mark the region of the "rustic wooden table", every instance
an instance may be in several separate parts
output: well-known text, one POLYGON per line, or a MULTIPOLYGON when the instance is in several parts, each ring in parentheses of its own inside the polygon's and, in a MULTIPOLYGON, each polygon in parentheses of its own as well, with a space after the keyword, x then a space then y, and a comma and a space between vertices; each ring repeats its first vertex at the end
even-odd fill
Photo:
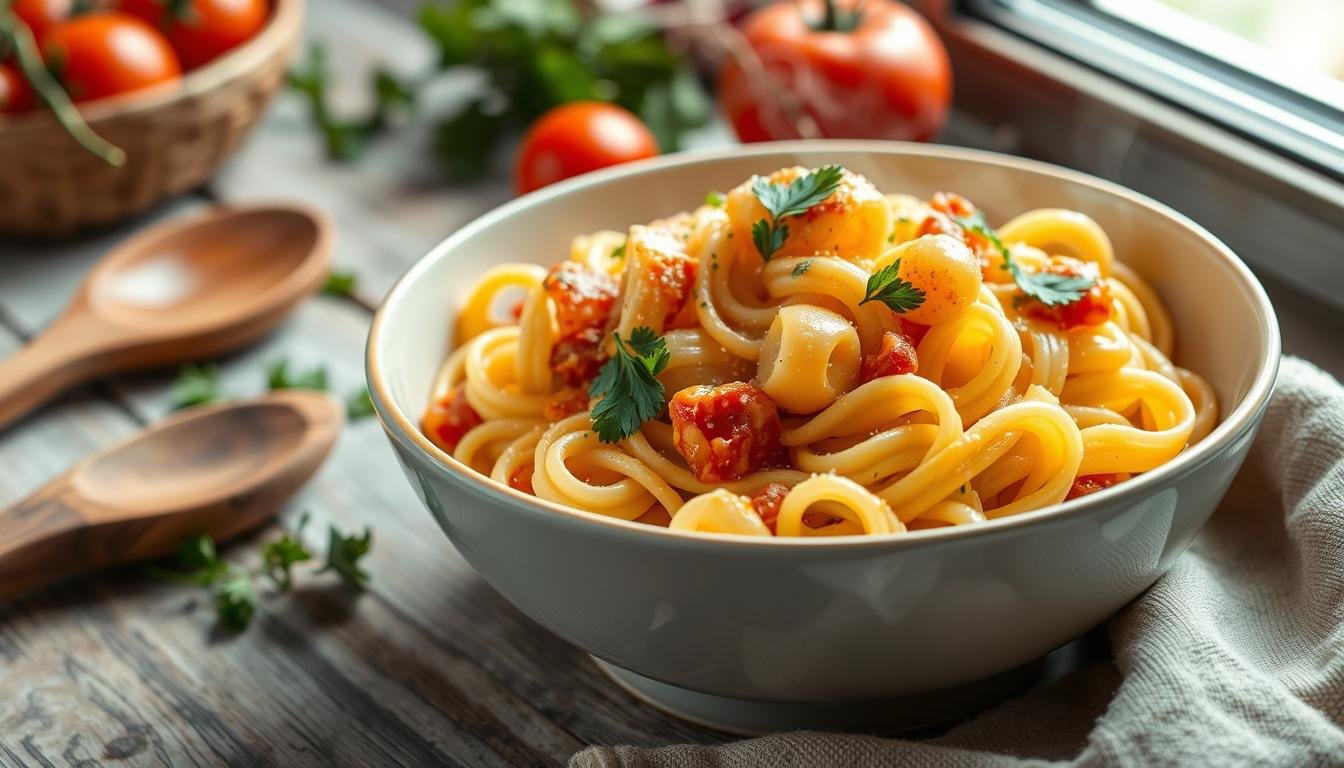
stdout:
MULTIPOLYGON (((271 528, 225 549, 225 556, 240 562, 256 557, 256 545, 310 510, 309 545, 321 547, 327 521, 349 530, 372 526, 371 587, 354 595, 326 577, 307 577, 293 594, 265 596, 251 628, 237 635, 216 629, 212 605, 196 590, 149 581, 135 568, 85 577, 0 607, 0 766, 195 765, 559 765, 584 744, 707 742, 725 737, 671 718, 628 697, 605 679, 582 653, 545 632, 500 598, 454 551, 411 492, 373 419, 349 425, 323 470, 271 528)), ((86 270, 114 243, 142 225, 214 204, 257 199, 303 199, 324 208, 338 224, 337 267, 358 272, 360 286, 352 299, 317 297, 303 305, 280 331, 241 355, 219 361, 225 388, 236 395, 261 392, 267 364, 285 357, 298 367, 326 366, 336 391, 345 394, 362 386, 362 353, 372 309, 399 274, 440 238, 510 195, 503 182, 465 188, 450 186, 425 169, 424 131, 413 126, 351 166, 330 165, 322 156, 299 102, 287 94, 276 103, 261 129, 212 185, 113 231, 58 244, 0 242, 0 355, 9 354, 50 321, 86 270)), ((171 373, 119 378, 70 394, 0 435, 0 509, 19 499, 83 456, 167 414, 171 373)), ((406 17, 413 0, 391 0, 390 9, 349 0, 317 0, 308 32, 341 52, 342 80, 391 51, 408 68, 430 62, 432 53, 406 17)), ((1339 318, 1309 301, 1276 291, 1292 309, 1285 319, 1289 349, 1319 360, 1338 375, 1344 366, 1327 330, 1339 318)), ((1063 667, 1079 654, 1059 654, 1063 667)))

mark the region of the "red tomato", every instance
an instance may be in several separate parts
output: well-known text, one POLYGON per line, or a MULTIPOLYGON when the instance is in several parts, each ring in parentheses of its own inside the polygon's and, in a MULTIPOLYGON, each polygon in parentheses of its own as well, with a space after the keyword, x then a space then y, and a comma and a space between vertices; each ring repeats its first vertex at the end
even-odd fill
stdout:
POLYGON ((23 75, 17 70, 6 65, 0 63, 0 114, 12 114, 26 111, 33 108, 35 104, 34 94, 23 75))
POLYGON ((520 195, 569 177, 617 164, 658 155, 658 146, 652 133, 634 114, 614 104, 588 101, 564 104, 545 113, 532 125, 523 140, 515 165, 515 186, 520 195))
POLYGON ((750 498, 751 505, 771 533, 775 533, 778 515, 784 499, 790 490, 789 486, 779 483, 767 483, 755 492, 750 498))
POLYGON ((1068 277, 1091 276, 1094 281, 1088 291, 1075 301, 1063 305, 1047 306, 1035 300, 1029 300, 1021 311, 1028 316, 1057 325, 1061 330, 1068 331, 1079 327, 1102 325, 1110 319, 1112 308, 1112 297, 1107 285, 1098 275, 1095 265, 1085 263, 1071 257, 1053 256, 1050 263, 1046 268, 1047 272, 1068 277))
POLYGON ((727 59, 720 75, 720 102, 739 139, 745 142, 799 138, 798 118, 811 120, 822 137, 928 141, 938 132, 947 115, 951 91, 951 71, 947 52, 929 24, 913 10, 893 0, 782 0, 754 12, 744 23, 743 34, 776 84, 772 86, 757 74, 745 69, 735 56, 727 59), (828 15, 839 20, 827 26, 828 15))
POLYGON ((1116 474, 1107 474, 1085 475, 1076 477, 1065 499, 1071 500, 1103 490, 1120 482, 1116 474))
POLYGON ((620 290, 616 280, 606 273, 571 260, 566 260, 558 263, 551 268, 542 284, 554 303, 558 330, 561 338, 569 338, 587 329, 605 326, 620 290))
POLYGON ((702 385, 689 387, 676 393, 669 404, 669 413, 673 428, 673 440, 691 472, 702 482, 719 482, 738 479, 759 469, 776 458, 782 449, 781 426, 776 405, 767 394, 750 383, 731 382, 717 387, 702 385))
POLYGON ((44 58, 57 70, 61 81, 74 102, 85 102, 181 79, 181 69, 176 55, 161 34, 141 20, 118 13, 100 12, 77 17, 54 26, 45 35, 41 45, 44 58))
POLYGON ((480 415, 470 406, 465 393, 465 383, 448 392, 431 406, 423 417, 421 427, 424 434, 441 449, 449 453, 453 452, 464 435, 483 421, 480 415))
POLYGON ((120 9, 145 21, 164 31, 185 69, 194 69, 240 45, 257 34, 265 24, 269 13, 268 0, 190 0, 186 4, 162 0, 118 0, 120 9))
POLYGON ((864 383, 883 377, 913 373, 918 367, 917 351, 911 341, 904 334, 887 330, 878 349, 863 357, 858 381, 864 383))

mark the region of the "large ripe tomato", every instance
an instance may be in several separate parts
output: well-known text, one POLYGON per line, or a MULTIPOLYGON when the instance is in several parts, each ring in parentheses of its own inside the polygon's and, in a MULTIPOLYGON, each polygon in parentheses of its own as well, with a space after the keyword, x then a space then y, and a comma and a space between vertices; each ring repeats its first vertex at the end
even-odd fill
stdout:
POLYGON ((951 89, 951 70, 946 50, 928 23, 913 10, 894 0, 782 0, 755 12, 744 22, 743 33, 775 84, 745 70, 736 58, 727 59, 720 75, 720 104, 742 142, 799 138, 798 119, 811 120, 826 138, 877 138, 895 140, 928 140, 935 135, 947 116, 951 89))
POLYGON ((554 108, 542 115, 531 127, 524 138, 515 164, 515 186, 520 195, 563 179, 616 164, 658 155, 658 146, 652 133, 635 115, 616 105, 603 102, 586 101, 569 103, 554 108))
POLYGON ((44 36, 41 47, 44 58, 56 72, 74 102, 85 102, 180 79, 181 69, 176 55, 164 37, 152 27, 137 18, 117 13, 99 12, 81 16, 56 24, 44 36))
POLYGON ((10 114, 30 110, 35 104, 34 94, 23 75, 17 69, 0 63, 0 114, 10 114))
POLYGON ((185 69, 194 69, 233 49, 257 34, 265 24, 269 13, 268 0, 189 0, 185 3, 171 0, 117 0, 122 12, 134 15, 164 30, 185 69))

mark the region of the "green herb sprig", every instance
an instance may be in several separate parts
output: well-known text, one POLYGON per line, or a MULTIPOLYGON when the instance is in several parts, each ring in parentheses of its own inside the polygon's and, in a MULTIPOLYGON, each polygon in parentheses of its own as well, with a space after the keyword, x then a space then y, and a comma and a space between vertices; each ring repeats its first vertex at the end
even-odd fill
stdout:
MULTIPOLYGON (((306 512, 300 518, 294 532, 264 543, 261 548, 261 564, 253 568, 245 568, 219 557, 213 538, 207 535, 192 536, 182 541, 177 554, 177 565, 181 570, 170 570, 152 566, 146 569, 147 575, 160 580, 211 588, 220 625, 235 631, 245 630, 255 614, 259 601, 256 579, 266 579, 277 593, 290 591, 294 584, 294 566, 312 561, 313 555, 302 542, 302 532, 310 518, 306 512)), ((360 536, 347 536, 333 525, 329 528, 330 542, 325 564, 316 573, 334 572, 347 584, 357 589, 366 588, 370 576, 359 563, 371 549, 372 533, 367 527, 360 536)))
POLYGON ((332 271, 328 275, 321 290, 323 294, 331 296, 347 297, 352 295, 358 286, 358 275, 352 271, 332 271))
MULTIPOLYGON (((188 364, 179 369, 178 377, 171 386, 170 394, 175 410, 215 402, 225 398, 220 382, 218 365, 213 364, 188 364)), ((297 374, 291 373, 288 359, 279 359, 267 368, 266 380, 267 390, 304 389, 328 390, 329 384, 326 369, 320 366, 297 374)), ((375 411, 368 389, 363 386, 345 398, 347 417, 353 421, 373 415, 375 411)))
POLYGON ((668 46, 660 28, 635 14, 589 14, 580 0, 428 0, 421 5, 416 20, 439 54, 434 69, 407 79, 379 69, 370 81, 373 105, 368 115, 342 120, 328 105, 329 78, 324 50, 317 46, 290 76, 290 85, 309 101, 311 117, 332 159, 357 158, 396 115, 428 106, 439 71, 464 69, 480 76, 480 86, 432 127, 434 154, 451 176, 465 182, 485 176, 493 167, 500 145, 555 105, 582 100, 611 101, 637 114, 649 127, 663 152, 676 151, 685 132, 708 122, 713 106, 688 60, 668 46))
POLYGON ((1002 262, 1001 268, 1009 272, 1024 295, 1037 300, 1046 306, 1054 306, 1068 304, 1080 299, 1095 285, 1095 279, 1089 276, 1077 276, 1061 275, 1048 272, 1030 273, 1022 270, 1012 258, 1011 253, 985 219, 982 211, 977 210, 971 217, 953 217, 953 221, 963 228, 985 237, 1001 254, 1002 262))
POLYGON ((179 369, 178 377, 171 386, 170 395, 174 409, 180 409, 210 403, 220 399, 219 368, 213 364, 186 364, 179 369))
POLYGON ((666 342, 647 327, 634 328, 627 342, 614 333, 616 354, 606 362, 589 388, 589 398, 602 398, 592 407, 592 423, 601 443, 615 443, 635 433, 643 422, 654 417, 662 410, 664 387, 655 377, 665 369, 671 357, 666 342))
POLYGON ((917 308, 922 305, 925 299, 925 292, 899 276, 899 269, 901 261, 898 257, 891 263, 870 276, 867 281, 865 296, 860 305, 872 301, 880 301, 897 313, 903 313, 917 308))
POLYGON ((267 379, 268 389, 272 391, 287 389, 303 389, 324 390, 328 389, 328 379, 325 367, 317 367, 301 373, 291 374, 289 370, 289 359, 282 358, 271 364, 267 370, 267 379))
POLYGON ((812 207, 828 198, 836 189, 843 177, 844 169, 838 165, 830 165, 799 176, 786 184, 770 182, 763 177, 755 177, 752 182, 753 193, 770 214, 770 218, 757 220, 752 226, 752 237, 757 250, 765 261, 769 261, 774 254, 783 247, 789 231, 784 219, 804 213, 812 207))

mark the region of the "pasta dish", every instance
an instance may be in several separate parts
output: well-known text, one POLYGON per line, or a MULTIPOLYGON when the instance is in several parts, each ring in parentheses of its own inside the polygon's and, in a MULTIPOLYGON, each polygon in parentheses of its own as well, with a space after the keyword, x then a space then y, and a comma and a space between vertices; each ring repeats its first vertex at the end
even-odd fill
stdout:
POLYGON ((492 480, 549 501, 626 520, 706 533, 763 536, 869 535, 974 523, 1034 510, 1107 488, 1160 466, 1209 433, 1218 419, 1216 397, 1203 378, 1173 364, 1173 323, 1154 290, 1118 259, 1103 228, 1083 213, 1060 209, 1031 209, 993 228, 975 204, 957 194, 936 192, 929 200, 880 192, 865 178, 836 165, 814 169, 788 168, 747 180, 726 194, 710 193, 698 208, 627 229, 578 235, 564 260, 548 268, 527 263, 502 264, 482 275, 459 312, 454 349, 443 364, 421 427, 438 447, 492 480))

